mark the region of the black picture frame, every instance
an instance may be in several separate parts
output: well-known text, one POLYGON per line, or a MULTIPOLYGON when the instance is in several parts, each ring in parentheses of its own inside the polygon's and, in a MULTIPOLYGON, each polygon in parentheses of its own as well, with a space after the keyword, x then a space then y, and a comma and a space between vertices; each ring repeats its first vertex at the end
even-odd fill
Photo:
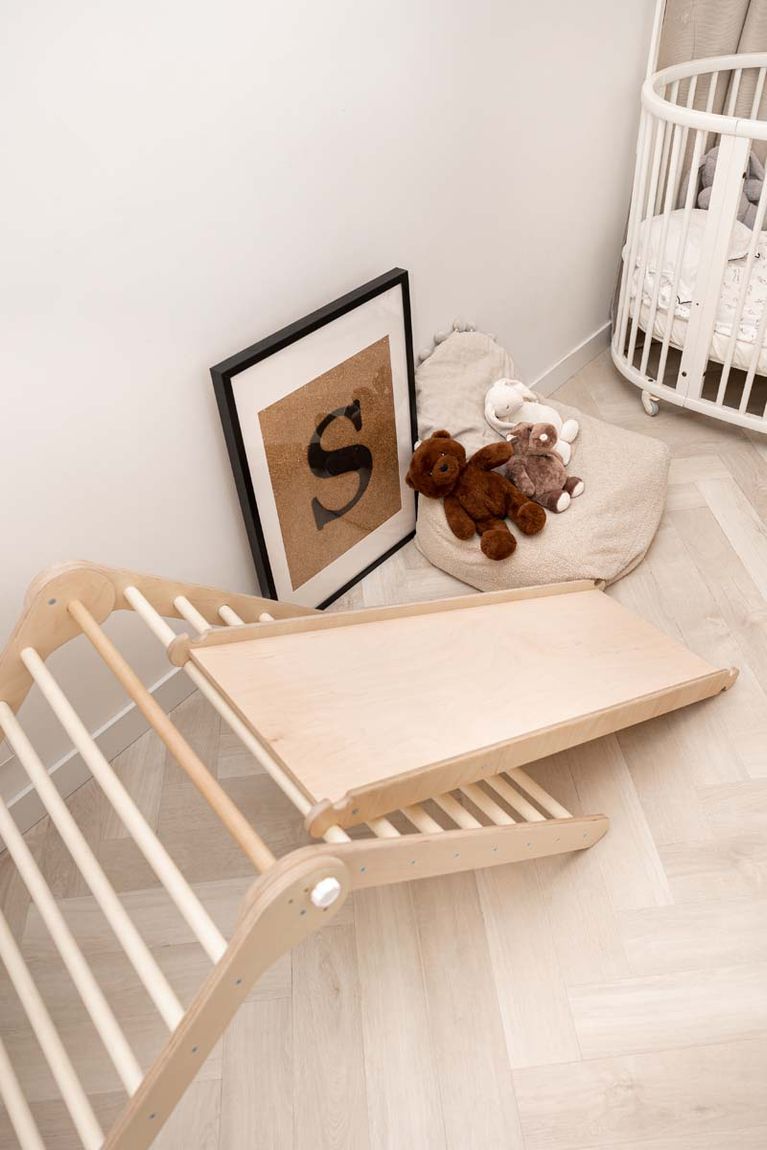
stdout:
MULTIPOLYGON (((218 409, 251 551, 262 595, 275 600, 279 598, 249 467, 244 439, 232 382, 237 375, 396 287, 401 290, 406 364, 411 450, 417 439, 417 427, 411 310, 408 271, 396 267, 224 360, 210 369, 218 409)), ((409 531, 392 546, 317 604, 320 610, 333 602, 413 538, 415 529, 409 531)))

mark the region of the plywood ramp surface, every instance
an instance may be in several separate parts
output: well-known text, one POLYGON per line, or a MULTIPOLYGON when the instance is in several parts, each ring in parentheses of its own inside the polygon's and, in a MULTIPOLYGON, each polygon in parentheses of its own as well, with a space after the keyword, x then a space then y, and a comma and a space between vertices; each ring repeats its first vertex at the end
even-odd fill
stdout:
POLYGON ((389 613, 364 612, 365 618, 330 616, 325 625, 267 624, 258 635, 235 642, 192 646, 191 656, 219 686, 312 799, 337 799, 350 791, 519 738, 715 675, 715 668, 596 589, 504 601, 468 602, 461 609, 447 601, 443 609, 394 617, 389 613))

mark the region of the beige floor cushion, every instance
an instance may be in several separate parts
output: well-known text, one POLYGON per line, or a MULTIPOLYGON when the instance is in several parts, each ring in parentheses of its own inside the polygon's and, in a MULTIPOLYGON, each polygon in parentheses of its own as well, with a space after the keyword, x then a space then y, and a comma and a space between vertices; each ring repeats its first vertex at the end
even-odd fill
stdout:
MULTIPOLYGON (((478 537, 466 542, 455 538, 447 524, 442 503, 419 496, 416 542, 424 556, 437 567, 472 586, 485 591, 584 578, 602 579, 610 584, 633 569, 644 556, 657 529, 663 511, 669 463, 669 450, 659 441, 611 425, 546 398, 563 416, 576 418, 581 426, 568 470, 585 480, 585 492, 561 515, 550 514, 542 534, 528 539, 512 528, 519 544, 513 556, 503 561, 490 561, 481 553, 478 537)), ((415 376, 421 438, 444 426, 471 452, 500 438, 483 420, 484 392, 497 378, 515 375, 510 357, 490 336, 478 332, 452 333, 419 367, 415 376)))

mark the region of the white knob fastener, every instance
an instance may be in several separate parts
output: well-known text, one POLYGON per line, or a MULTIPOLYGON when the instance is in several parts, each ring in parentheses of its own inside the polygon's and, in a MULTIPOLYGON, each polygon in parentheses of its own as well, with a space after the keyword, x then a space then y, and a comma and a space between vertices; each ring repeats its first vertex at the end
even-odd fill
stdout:
POLYGON ((325 909, 332 905, 337 899, 341 892, 341 883, 334 877, 327 877, 318 881, 312 890, 310 896, 312 904, 316 907, 321 909, 325 909))

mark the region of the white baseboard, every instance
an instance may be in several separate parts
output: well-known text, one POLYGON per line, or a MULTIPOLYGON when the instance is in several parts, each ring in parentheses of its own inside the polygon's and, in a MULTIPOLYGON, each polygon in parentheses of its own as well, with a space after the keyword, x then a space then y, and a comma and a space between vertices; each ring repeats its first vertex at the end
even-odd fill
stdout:
POLYGON ((579 345, 566 354, 563 358, 543 372, 539 378, 529 385, 534 391, 543 396, 550 395, 573 375, 609 346, 611 323, 608 321, 579 345))
MULTIPOLYGON (((92 735, 107 759, 112 760, 149 729, 148 725, 137 707, 132 703, 118 712, 92 735)), ((91 777, 89 769, 76 751, 71 751, 51 766, 49 773, 61 795, 67 797, 91 777)), ((176 706, 191 694, 195 689, 188 677, 180 672, 180 668, 173 668, 149 689, 166 712, 176 706)), ((8 800, 7 804, 20 828, 25 831, 42 818, 46 813, 34 787, 30 784, 8 800)), ((3 766, 14 763, 11 757, 3 766)))

